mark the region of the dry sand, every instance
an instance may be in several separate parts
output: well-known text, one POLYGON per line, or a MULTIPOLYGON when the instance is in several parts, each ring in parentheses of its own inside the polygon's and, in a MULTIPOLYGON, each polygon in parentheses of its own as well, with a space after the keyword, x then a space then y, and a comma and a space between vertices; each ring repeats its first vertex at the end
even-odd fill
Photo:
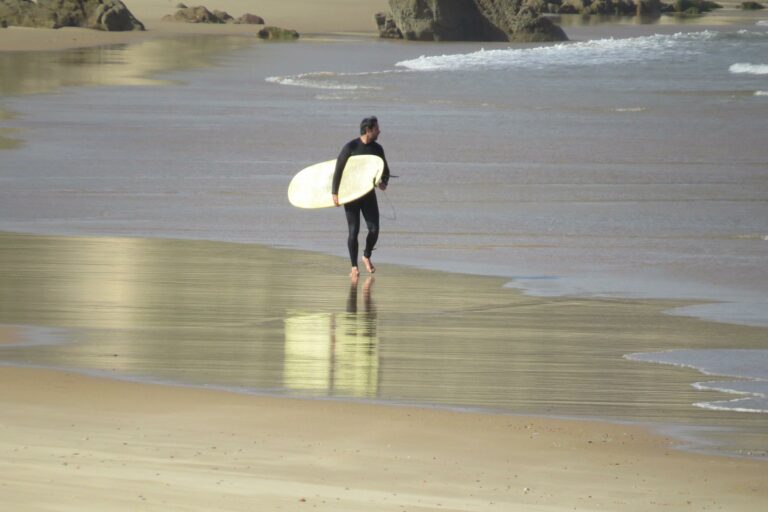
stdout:
POLYGON ((7 510, 112 510, 326 510, 330 511, 519 510, 535 511, 584 510, 700 510, 759 511, 768 503, 768 473, 763 462, 692 454, 671 449, 669 441, 634 427, 574 421, 501 416, 320 401, 280 399, 120 382, 45 370, 2 368, 0 372, 0 406, 3 411, 0 441, 0 501, 7 510))
MULTIPOLYGON (((95 30, 75 28, 51 29, 35 29, 19 27, 0 29, 0 51, 33 51, 62 50, 80 47, 134 43, 148 38, 173 36, 185 34, 253 35, 263 26, 257 25, 220 25, 161 22, 162 17, 175 12, 177 1, 137 0, 126 0, 126 5, 147 28, 146 32, 104 32, 95 30)), ((374 33, 376 29, 372 14, 388 9, 386 0, 331 0, 320 2, 312 0, 262 0, 255 4, 241 0, 210 0, 202 2, 191 2, 187 5, 204 5, 211 10, 224 10, 236 18, 248 12, 262 16, 268 25, 274 25, 297 30, 303 34, 337 32, 374 33)))

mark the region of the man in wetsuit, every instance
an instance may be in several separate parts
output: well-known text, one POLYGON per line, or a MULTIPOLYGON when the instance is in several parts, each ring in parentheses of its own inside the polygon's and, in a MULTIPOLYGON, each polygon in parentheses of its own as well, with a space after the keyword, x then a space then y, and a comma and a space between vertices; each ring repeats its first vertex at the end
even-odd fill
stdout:
MULTIPOLYGON (((367 225, 368 233, 362 260, 369 273, 375 273, 375 268, 371 261, 371 255, 377 241, 379 232, 379 211, 375 189, 362 197, 344 205, 349 232, 348 239, 348 247, 352 268, 349 276, 356 279, 359 275, 357 259, 358 255, 358 236, 360 229, 360 214, 362 213, 367 225)), ((339 207, 338 192, 345 165, 350 156, 359 155, 375 155, 381 157, 384 162, 384 168, 379 188, 386 190, 390 174, 382 146, 376 142, 380 132, 378 121, 375 115, 362 120, 360 127, 360 137, 355 139, 344 145, 338 157, 332 184, 332 197, 335 205, 339 207)))

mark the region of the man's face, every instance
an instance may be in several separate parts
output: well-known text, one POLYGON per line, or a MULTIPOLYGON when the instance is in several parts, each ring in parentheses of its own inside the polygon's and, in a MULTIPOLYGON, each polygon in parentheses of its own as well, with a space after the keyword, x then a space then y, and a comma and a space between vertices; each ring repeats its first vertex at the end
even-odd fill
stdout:
POLYGON ((379 125, 377 124, 371 128, 367 130, 368 140, 371 142, 376 141, 380 133, 379 125))

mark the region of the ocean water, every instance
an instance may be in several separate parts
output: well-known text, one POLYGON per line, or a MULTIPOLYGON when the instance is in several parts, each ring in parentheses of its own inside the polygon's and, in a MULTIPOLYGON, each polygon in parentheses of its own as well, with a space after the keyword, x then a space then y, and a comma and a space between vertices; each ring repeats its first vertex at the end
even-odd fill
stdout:
MULTIPOLYGON (((20 147, 0 152, 0 230, 35 233, 140 236, 256 243, 345 256, 346 225, 339 210, 304 211, 291 208, 284 194, 289 180, 302 167, 335 157, 342 144, 356 136, 358 120, 373 113, 381 119, 381 140, 396 178, 380 199, 384 224, 375 260, 430 269, 502 276, 534 297, 684 298, 697 303, 669 313, 761 327, 768 325, 768 73, 768 26, 760 19, 747 24, 677 28, 646 26, 610 31, 570 31, 573 42, 544 45, 402 43, 359 37, 315 37, 293 44, 246 44, 207 37, 140 45, 64 52, 55 59, 59 70, 49 77, 51 54, 1 55, 4 70, 23 70, 20 75, 3 74, 0 135, 20 141, 20 147), (169 69, 168 57, 183 48, 183 69, 169 69), (101 62, 119 69, 120 80, 111 79, 101 62), (88 77, 69 78, 87 64, 88 77)), ((699 389, 743 393, 741 401, 691 401, 713 411, 766 413, 764 378, 745 366, 718 366, 765 350, 746 353, 724 339, 721 347, 631 357, 630 361, 669 363, 727 376, 734 381, 699 384, 699 389)), ((288 327, 306 331, 305 322, 327 321, 309 316, 288 327)))

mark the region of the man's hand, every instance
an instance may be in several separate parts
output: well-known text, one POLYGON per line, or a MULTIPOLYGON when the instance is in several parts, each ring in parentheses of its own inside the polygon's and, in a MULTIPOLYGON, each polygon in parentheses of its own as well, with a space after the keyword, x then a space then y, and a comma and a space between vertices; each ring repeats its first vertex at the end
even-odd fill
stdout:
POLYGON ((340 206, 338 196, 337 194, 333 194, 332 196, 333 204, 336 206, 340 206))
POLYGON ((387 189, 387 183, 386 183, 383 181, 382 180, 379 184, 379 188, 383 191, 387 189))

